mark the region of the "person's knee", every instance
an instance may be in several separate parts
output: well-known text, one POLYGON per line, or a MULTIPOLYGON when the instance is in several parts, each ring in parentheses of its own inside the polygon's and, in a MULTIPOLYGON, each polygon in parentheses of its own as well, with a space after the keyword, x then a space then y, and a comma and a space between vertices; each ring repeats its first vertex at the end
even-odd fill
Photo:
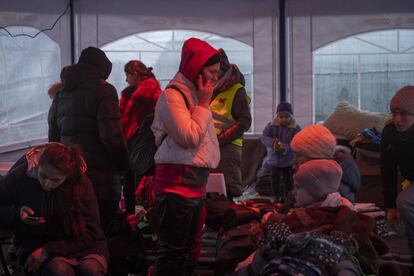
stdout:
POLYGON ((91 260, 86 260, 80 263, 80 264, 77 270, 78 274, 78 275, 87 276, 91 276, 106 275, 106 270, 104 266, 97 261, 93 259, 89 259, 91 260))
POLYGON ((59 261, 53 260, 44 265, 41 275, 44 276, 53 276, 66 275, 70 276, 71 275, 75 275, 75 273, 73 267, 69 264, 63 261, 59 261))

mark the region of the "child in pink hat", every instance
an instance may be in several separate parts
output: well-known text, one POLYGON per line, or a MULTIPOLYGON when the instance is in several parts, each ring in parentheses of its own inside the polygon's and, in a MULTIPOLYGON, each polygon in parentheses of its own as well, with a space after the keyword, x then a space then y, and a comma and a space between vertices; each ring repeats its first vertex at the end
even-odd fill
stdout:
POLYGON ((329 159, 316 159, 307 162, 300 165, 294 176, 294 185, 293 194, 295 198, 295 207, 301 207, 322 206, 335 207, 344 205, 347 206, 352 206, 352 203, 338 193, 338 189, 341 182, 342 170, 340 166, 336 161, 329 159))

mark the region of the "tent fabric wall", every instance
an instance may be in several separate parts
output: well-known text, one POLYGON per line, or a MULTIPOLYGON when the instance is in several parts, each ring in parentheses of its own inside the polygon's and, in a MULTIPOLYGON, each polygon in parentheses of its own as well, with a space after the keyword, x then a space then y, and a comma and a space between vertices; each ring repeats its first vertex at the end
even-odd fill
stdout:
MULTIPOLYGON (((271 117, 269 110, 273 110, 277 96, 277 69, 276 32, 277 0, 258 0, 254 1, 246 0, 211 1, 197 0, 171 1, 161 0, 145 1, 123 0, 114 2, 110 0, 73 0, 74 13, 75 55, 74 60, 76 61, 82 49, 91 46, 101 47, 120 38, 133 34, 155 30, 185 29, 203 31, 238 40, 253 47, 254 64, 253 69, 254 95, 252 102, 254 112, 253 117, 253 130, 259 134, 271 117)), ((52 1, 42 0, 27 1, 21 0, 6 0, 0 2, 0 26, 7 28, 7 26, 29 26, 39 30, 45 30, 43 33, 53 40, 60 48, 61 59, 57 68, 71 63, 71 35, 69 9, 70 0, 56 0, 52 1)), ((31 145, 25 141, 15 141, 25 144, 31 145)), ((33 91, 33 93, 46 93, 42 91, 33 91)), ((11 145, 10 149, 15 147, 11 145)))
MULTIPOLYGON (((29 26, 39 30, 50 29, 61 14, 62 16, 57 22, 53 29, 43 32, 59 45, 61 52, 61 64, 70 64, 70 22, 68 4, 69 6, 69 1, 65 0, 55 0, 51 1, 35 0, 28 1, 22 0, 4 0, 0 2, 0 27, 6 28, 9 26, 29 26)), ((14 32, 13 35, 17 35, 14 32)))
POLYGON ((295 107, 297 119, 302 126, 313 123, 314 110, 313 87, 312 75, 313 71, 312 56, 313 51, 331 42, 357 34, 380 30, 409 28, 414 29, 414 1, 410 0, 383 1, 373 0, 360 1, 356 0, 345 1, 341 0, 287 0, 286 9, 286 15, 288 19, 288 37, 289 65, 289 97, 295 107))
POLYGON ((70 59, 69 20, 67 1, 52 1, 42 9, 40 7, 44 6, 44 1, 0 1, 0 62, 1 66, 0 73, 0 152, 27 147, 47 140, 47 113, 50 102, 47 92, 48 87, 59 78, 61 64, 68 64, 70 59))
POLYGON ((75 8, 76 20, 78 27, 78 53, 82 49, 91 45, 99 47, 128 35, 157 30, 186 29, 207 32, 238 40, 253 47, 254 69, 253 67, 254 98, 252 102, 254 106, 253 123, 253 132, 260 133, 272 116, 270 112, 274 108, 277 95, 277 84, 276 30, 277 0, 246 1, 232 0, 223 1, 215 0, 205 1, 201 0, 171 1, 157 0, 141 2, 130 0, 117 1, 116 6, 112 0, 100 0, 98 1, 79 1, 75 8))
MULTIPOLYGON (((252 102, 254 109, 253 119, 254 133, 259 134, 265 125, 275 113, 275 107, 279 100, 278 75, 278 0, 174 0, 121 0, 117 1, 105 0, 73 0, 75 25, 75 61, 82 49, 91 45, 99 47, 128 35, 155 30, 186 29, 213 33, 241 41, 253 47, 254 66, 253 70, 254 96, 252 102)), ((356 34, 378 30, 414 28, 414 0, 347 0, 285 0, 287 44, 287 99, 293 103, 297 120, 303 126, 313 122, 314 106, 312 72, 313 74, 312 52, 320 47, 337 40, 356 34)), ((39 30, 50 28, 67 7, 70 0, 1 0, 0 5, 0 26, 30 26, 39 30)), ((61 56, 60 65, 69 64, 71 59, 70 22, 68 10, 51 30, 43 32, 59 45, 61 56)))

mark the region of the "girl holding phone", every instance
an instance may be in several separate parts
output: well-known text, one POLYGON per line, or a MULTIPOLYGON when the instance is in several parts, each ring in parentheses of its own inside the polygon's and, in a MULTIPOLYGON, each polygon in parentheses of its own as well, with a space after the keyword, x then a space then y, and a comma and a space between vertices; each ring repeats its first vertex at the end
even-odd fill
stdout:
POLYGON ((98 207, 92 186, 85 174, 86 166, 84 161, 76 149, 59 143, 54 142, 33 148, 25 156, 25 160, 0 180, 0 220, 3 224, 10 225, 15 235, 15 244, 18 261, 28 275, 106 275, 108 250, 100 224, 98 207))

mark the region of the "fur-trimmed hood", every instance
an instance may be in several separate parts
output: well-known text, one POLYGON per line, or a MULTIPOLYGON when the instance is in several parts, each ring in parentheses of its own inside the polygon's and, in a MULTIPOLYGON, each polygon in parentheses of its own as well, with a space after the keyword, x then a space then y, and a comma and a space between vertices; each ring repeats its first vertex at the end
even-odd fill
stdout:
POLYGON ((229 68, 217 83, 215 90, 215 93, 219 93, 223 91, 225 91, 234 85, 234 84, 239 83, 244 86, 245 86, 245 79, 243 75, 235 64, 231 64, 229 68))
MULTIPOLYGON (((295 118, 292 115, 291 118, 291 122, 285 127, 289 128, 293 128, 292 129, 296 128, 297 125, 296 122, 295 118)), ((280 121, 277 115, 272 119, 271 125, 280 126, 281 126, 280 121)))

